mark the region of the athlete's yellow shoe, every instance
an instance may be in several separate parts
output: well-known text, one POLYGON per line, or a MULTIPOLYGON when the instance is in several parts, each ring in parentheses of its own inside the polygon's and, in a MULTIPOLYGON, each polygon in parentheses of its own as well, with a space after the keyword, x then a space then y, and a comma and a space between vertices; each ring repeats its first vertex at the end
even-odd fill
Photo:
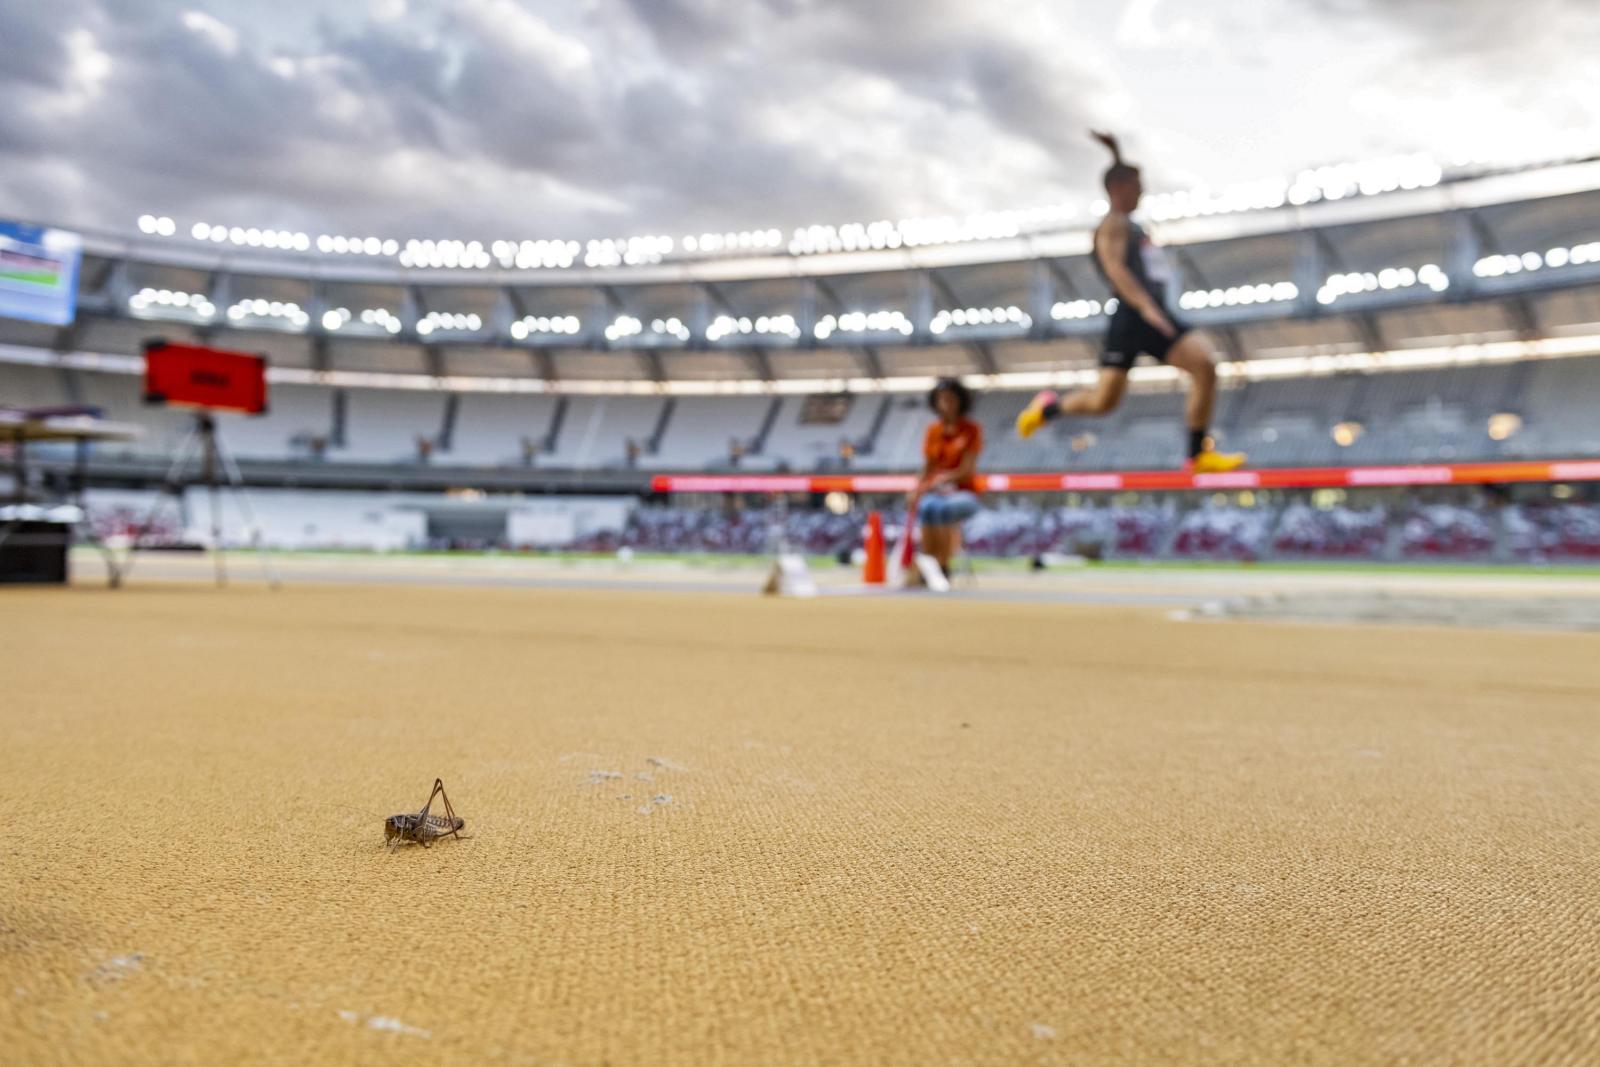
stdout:
POLYGON ((1053 390, 1044 390, 1035 395, 1026 408, 1016 418, 1016 429, 1019 437, 1026 439, 1030 437, 1045 423, 1059 401, 1059 395, 1053 390))
POLYGON ((1247 457, 1245 453, 1222 453, 1207 449, 1194 456, 1188 463, 1188 471, 1194 474, 1223 473, 1237 470, 1245 464, 1247 457))

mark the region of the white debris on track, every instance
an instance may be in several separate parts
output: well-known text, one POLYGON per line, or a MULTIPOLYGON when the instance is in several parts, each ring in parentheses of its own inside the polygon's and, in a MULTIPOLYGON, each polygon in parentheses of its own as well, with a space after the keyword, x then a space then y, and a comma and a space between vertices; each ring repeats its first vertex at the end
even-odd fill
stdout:
POLYGON ((646 804, 637 809, 639 814, 647 815, 657 808, 662 807, 671 803, 673 799, 671 795, 665 794, 657 794, 646 804))
POLYGON ((136 952, 126 955, 115 956, 101 963, 88 974, 87 978, 92 981, 119 981, 131 974, 142 970, 143 954, 136 952))
MULTIPOLYGON (((364 1026, 368 1029, 383 1032, 388 1032, 424 1038, 429 1038, 433 1035, 430 1030, 408 1025, 393 1017, 375 1015, 366 1017, 364 1026)), ((353 1024, 360 1022, 362 1018, 359 1012, 341 1010, 337 1013, 340 1019, 353 1024)))

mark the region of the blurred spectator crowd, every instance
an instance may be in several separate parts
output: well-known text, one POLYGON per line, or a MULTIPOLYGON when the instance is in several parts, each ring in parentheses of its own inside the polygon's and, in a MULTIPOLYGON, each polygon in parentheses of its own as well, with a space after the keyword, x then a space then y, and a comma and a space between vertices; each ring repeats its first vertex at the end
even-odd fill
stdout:
MULTIPOLYGON (((1315 507, 1303 502, 1253 507, 1218 505, 1184 508, 1176 502, 1124 506, 1038 507, 1012 502, 984 508, 964 526, 964 550, 974 556, 1035 558, 1049 554, 1078 554, 1093 558, 1238 560, 1446 560, 1457 559, 1534 561, 1600 559, 1600 504, 1569 502, 1538 504, 1460 504, 1448 503, 1315 507)), ((838 515, 823 510, 641 507, 634 511, 624 529, 594 532, 569 546, 574 550, 608 552, 624 548, 653 552, 766 553, 780 545, 814 555, 843 553, 860 546, 865 522, 861 513, 838 515)), ((890 536, 897 536, 904 513, 887 511, 883 517, 890 536)))

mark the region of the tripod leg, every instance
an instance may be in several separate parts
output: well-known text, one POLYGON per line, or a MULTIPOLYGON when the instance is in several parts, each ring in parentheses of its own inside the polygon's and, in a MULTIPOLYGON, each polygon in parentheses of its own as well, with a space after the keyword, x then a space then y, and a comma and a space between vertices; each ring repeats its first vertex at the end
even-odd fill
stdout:
POLYGON ((214 561, 217 588, 226 586, 226 574, 221 532, 220 487, 217 476, 217 441, 214 428, 207 425, 202 431, 205 445, 204 474, 208 492, 212 551, 214 561))
POLYGON ((108 555, 108 567, 111 573, 110 587, 118 588, 132 568, 134 559, 164 502, 163 496, 168 490, 175 491, 181 487, 181 475, 187 465, 191 451, 199 442, 199 428, 191 428, 189 435, 185 438, 168 470, 162 489, 145 518, 136 529, 123 562, 119 567, 108 555))
POLYGON ((93 547, 100 552, 107 566, 108 584, 115 589, 117 581, 114 554, 99 538, 90 522, 86 496, 87 492, 87 465, 89 449, 89 439, 80 437, 75 442, 72 488, 72 502, 78 509, 80 518, 74 529, 75 536, 85 545, 93 547))
POLYGON ((234 458, 224 447, 220 438, 214 439, 214 446, 228 480, 235 505, 245 519, 250 536, 265 577, 271 589, 277 590, 281 584, 270 557, 263 543, 262 529, 256 518, 245 488, 241 470, 234 458))

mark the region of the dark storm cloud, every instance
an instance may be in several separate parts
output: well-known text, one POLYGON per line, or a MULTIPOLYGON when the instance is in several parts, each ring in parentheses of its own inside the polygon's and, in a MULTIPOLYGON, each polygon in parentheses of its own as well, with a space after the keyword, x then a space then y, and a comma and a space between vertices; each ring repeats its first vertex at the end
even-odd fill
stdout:
POLYGON ((32 4, 22 0, 0 0, 0 76, 6 83, 55 87, 60 85, 66 52, 62 23, 70 25, 84 17, 86 5, 78 0, 63 0, 57 5, 32 4))
POLYGON ((1414 102, 1431 104, 1429 130, 1458 119, 1450 109, 1457 87, 1493 84, 1499 103, 1552 125, 1578 129, 1592 113, 1571 70, 1600 47, 1591 0, 1529 0, 1510 13, 1502 0, 1266 0, 1247 17, 1227 0, 1125 0, 1124 4, 952 0, 326 0, 0 0, 0 213, 126 229, 137 214, 398 235, 564 236, 693 231, 979 210, 1089 197, 1101 158, 1082 133, 1095 121, 1117 122, 1144 151, 1175 159, 1210 153, 1185 176, 1259 177, 1295 165, 1269 146, 1315 126, 1317 163, 1372 148, 1360 122, 1393 132, 1383 151, 1428 146, 1389 114, 1414 102), (1225 90, 1207 92, 1252 57, 1244 41, 1269 41, 1282 73, 1325 81, 1333 101, 1365 93, 1365 117, 1261 115, 1276 125, 1239 127, 1229 118, 1261 100, 1261 88, 1233 77, 1225 90), (1249 165, 1233 156, 1261 142, 1249 165), (1382 62, 1360 67, 1366 45, 1382 62))
POLYGON ((582 235, 892 217, 909 202, 941 211, 1001 206, 950 199, 951 187, 1002 180, 995 161, 1008 154, 1023 177, 1051 162, 1084 163, 1082 94, 1092 81, 1048 42, 1028 42, 971 5, 950 0, 884 0, 863 6, 830 0, 604 0, 582 7, 511 0, 412 0, 402 20, 370 19, 341 5, 337 19, 304 0, 273 5, 177 0, 0 0, 0 91, 10 103, 0 115, 0 212, 120 228, 142 211, 252 224, 445 233, 582 235))
MULTIPOLYGON (((434 6, 435 33, 420 20, 335 27, 318 19, 300 50, 257 48, 243 5, 209 5, 217 25, 185 26, 180 3, 68 0, 50 6, 5 2, 0 87, 8 103, 0 116, 0 210, 119 226, 146 209, 206 219, 248 209, 262 221, 481 227, 514 211, 547 232, 604 232, 618 226, 772 222, 774 202, 800 217, 889 208, 895 193, 830 170, 825 152, 767 136, 761 114, 783 82, 762 68, 769 50, 742 46, 700 68, 663 54, 715 36, 716 27, 788 19, 798 4, 722 5, 705 0, 667 5, 600 5, 579 35, 521 17, 529 8, 490 1, 434 6), (657 50, 629 55, 625 22, 648 30, 657 50), (583 57, 590 37, 611 55, 583 57)), ((796 92, 830 76, 833 60, 811 67, 797 55, 789 77, 796 92)))

